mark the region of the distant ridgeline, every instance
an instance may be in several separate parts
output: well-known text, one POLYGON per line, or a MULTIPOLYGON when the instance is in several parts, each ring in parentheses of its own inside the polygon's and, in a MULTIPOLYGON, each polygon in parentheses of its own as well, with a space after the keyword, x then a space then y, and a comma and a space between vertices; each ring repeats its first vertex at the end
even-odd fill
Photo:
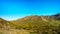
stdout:
POLYGON ((1 18, 0 19, 0 28, 1 28, 5 29, 3 28, 8 29, 19 29, 32 30, 35 32, 37 32, 39 34, 60 34, 60 14, 55 14, 57 15, 47 16, 39 16, 35 15, 31 16, 27 16, 23 18, 17 20, 9 21, 5 20, 1 18))

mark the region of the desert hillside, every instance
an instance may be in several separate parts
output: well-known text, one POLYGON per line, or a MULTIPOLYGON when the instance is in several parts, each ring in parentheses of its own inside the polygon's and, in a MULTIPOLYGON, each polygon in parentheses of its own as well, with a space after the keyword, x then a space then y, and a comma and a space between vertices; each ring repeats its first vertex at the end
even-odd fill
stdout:
POLYGON ((8 21, 1 18, 0 18, 0 30, 2 31, 0 33, 3 34, 5 33, 6 34, 7 33, 7 34, 10 34, 10 32, 11 32, 11 34, 12 34, 12 32, 14 32, 15 30, 16 34, 21 34, 21 33, 23 34, 22 32, 28 33, 27 34, 31 33, 31 34, 60 34, 60 14, 52 15, 51 16, 38 16, 38 15, 34 15, 34 16, 26 16, 27 17, 21 18, 21 19, 13 20, 13 21, 8 21), (11 32, 11 31, 13 31, 11 32), (5 32, 7 32, 5 33, 5 32), (18 33, 17 33, 18 32, 18 33), (19 33, 20 32, 20 33, 19 33))

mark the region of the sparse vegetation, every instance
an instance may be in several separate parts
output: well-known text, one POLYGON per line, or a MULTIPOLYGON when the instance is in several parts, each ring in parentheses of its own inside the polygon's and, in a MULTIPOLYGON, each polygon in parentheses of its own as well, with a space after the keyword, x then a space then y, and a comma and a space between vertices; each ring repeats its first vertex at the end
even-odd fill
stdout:
MULTIPOLYGON (((4 33, 4 30, 6 33, 9 34, 8 32, 16 32, 16 34, 21 34, 21 31, 20 30, 22 30, 22 34, 23 34, 23 32, 25 32, 24 34, 26 33, 29 34, 30 33, 30 34, 60 34, 60 20, 57 20, 58 18, 55 19, 55 17, 52 19, 52 17, 48 18, 42 16, 45 20, 48 20, 48 21, 45 21, 41 18, 41 16, 29 16, 29 17, 26 17, 19 20, 15 20, 15 21, 7 21, 1 18, 0 18, 0 29, 2 32, 0 32, 0 34, 4 33), (12 31, 11 29, 13 29, 12 31), (25 32, 26 31, 26 32, 25 32), (20 33, 19 33, 20 32, 20 33)), ((59 15, 58 15, 59 16, 59 15)), ((59 18, 60 18, 60 17, 59 18)))

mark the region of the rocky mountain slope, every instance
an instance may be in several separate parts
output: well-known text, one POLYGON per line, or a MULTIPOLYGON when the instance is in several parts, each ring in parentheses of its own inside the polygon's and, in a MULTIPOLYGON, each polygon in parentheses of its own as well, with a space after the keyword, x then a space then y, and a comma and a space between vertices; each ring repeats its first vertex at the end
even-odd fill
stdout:
POLYGON ((37 21, 45 21, 45 22, 53 20, 60 20, 60 14, 55 14, 57 15, 45 16, 40 16, 36 15, 32 16, 27 16, 23 18, 16 20, 15 21, 15 22, 19 22, 30 21, 28 22, 37 21))
POLYGON ((44 34, 48 33, 49 34, 54 34, 52 33, 56 34, 60 34, 60 14, 55 14, 57 15, 47 16, 40 16, 36 15, 32 16, 27 16, 23 18, 11 21, 3 20, 5 19, 0 18, 0 28, 6 29, 10 30, 8 29, 20 29, 18 30, 22 29, 27 30, 32 30, 37 33, 40 34, 44 34))

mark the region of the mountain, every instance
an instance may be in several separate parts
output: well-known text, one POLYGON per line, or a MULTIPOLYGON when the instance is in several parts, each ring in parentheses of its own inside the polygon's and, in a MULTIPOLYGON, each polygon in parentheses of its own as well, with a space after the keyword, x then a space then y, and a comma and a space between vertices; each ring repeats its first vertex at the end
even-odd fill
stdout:
POLYGON ((48 16, 41 16, 35 15, 31 16, 27 16, 23 18, 11 21, 3 20, 5 19, 0 18, 0 24, 11 23, 9 22, 18 23, 22 23, 33 22, 48 22, 54 20, 60 20, 60 12, 59 14, 48 16))
MULTIPOLYGON (((27 16, 23 18, 11 21, 12 23, 13 24, 18 28, 17 26, 22 27, 24 27, 26 25, 27 27, 26 23, 27 24, 43 24, 39 26, 46 25, 48 23, 54 24, 57 23, 59 24, 60 20, 59 21, 60 15, 60 14, 55 14, 57 15, 45 16, 41 16, 35 15, 31 16, 27 16), (23 26, 23 25, 24 25, 24 26, 23 26)), ((29 27, 29 25, 28 26, 29 27)))
POLYGON ((60 14, 55 14, 57 15, 45 16, 41 16, 35 15, 31 16, 27 16, 23 18, 11 21, 12 23, 12 27, 16 29, 24 29, 29 30, 33 30, 38 33, 41 34, 42 32, 46 34, 47 33, 52 34, 53 33, 57 34, 55 33, 59 34, 60 30, 60 14))
POLYGON ((36 15, 32 16, 27 16, 23 18, 16 20, 14 21, 17 22, 21 22, 30 21, 28 22, 37 21, 45 21, 46 22, 52 20, 60 20, 60 12, 59 14, 48 16, 40 16, 36 15))
POLYGON ((40 34, 60 34, 60 14, 55 14, 57 15, 45 16, 41 16, 35 15, 31 16, 27 16, 23 18, 11 21, 3 20, 5 19, 0 18, 0 28, 6 29, 10 30, 8 29, 19 29, 32 30, 37 33, 40 34))
POLYGON ((59 14, 54 15, 50 16, 55 19, 60 20, 60 12, 59 14))
POLYGON ((57 15, 45 16, 41 16, 35 15, 31 16, 27 16, 23 18, 11 21, 12 23, 16 25, 19 24, 19 25, 29 23, 42 23, 40 24, 44 23, 43 24, 48 22, 48 23, 52 22, 50 23, 60 21, 60 14, 55 14, 57 15))

